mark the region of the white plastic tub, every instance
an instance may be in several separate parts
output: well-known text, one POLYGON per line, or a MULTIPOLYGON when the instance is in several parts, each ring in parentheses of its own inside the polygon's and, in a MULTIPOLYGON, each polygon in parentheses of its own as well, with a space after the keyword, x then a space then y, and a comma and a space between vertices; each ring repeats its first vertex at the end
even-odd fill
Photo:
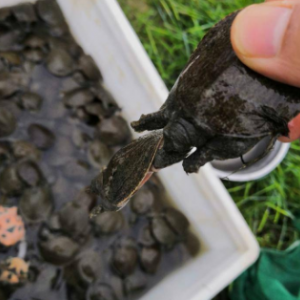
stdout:
MULTIPOLYGON (((226 190, 209 165, 201 169, 199 175, 193 176, 187 176, 183 171, 181 165, 175 165, 161 172, 160 177, 174 202, 188 217, 192 224, 194 231, 199 237, 203 245, 201 253, 188 263, 168 276, 143 297, 142 300, 199 300, 210 299, 233 280, 257 259, 259 250, 256 240, 226 190)), ((148 113, 157 110, 166 99, 168 92, 163 82, 152 64, 138 39, 115 0, 58 0, 69 24, 72 32, 86 52, 93 56, 103 74, 106 85, 123 109, 124 116, 130 121, 138 119, 142 113, 148 113)), ((29 0, 0 0, 0 7, 12 5, 29 0)))

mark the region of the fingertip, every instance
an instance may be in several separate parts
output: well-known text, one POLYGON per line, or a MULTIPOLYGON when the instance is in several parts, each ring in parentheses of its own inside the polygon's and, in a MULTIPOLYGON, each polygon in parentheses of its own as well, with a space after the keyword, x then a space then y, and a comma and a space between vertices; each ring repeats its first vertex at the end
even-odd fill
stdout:
POLYGON ((300 113, 299 115, 289 122, 288 126, 290 131, 289 136, 289 138, 285 137, 280 137, 279 140, 284 143, 289 143, 294 141, 300 138, 300 113))
POLYGON ((252 5, 246 8, 239 13, 233 23, 231 30, 231 40, 233 48, 239 59, 250 68, 257 72, 272 79, 295 86, 300 87, 300 60, 299 56, 300 38, 300 1, 273 1, 266 3, 252 5))

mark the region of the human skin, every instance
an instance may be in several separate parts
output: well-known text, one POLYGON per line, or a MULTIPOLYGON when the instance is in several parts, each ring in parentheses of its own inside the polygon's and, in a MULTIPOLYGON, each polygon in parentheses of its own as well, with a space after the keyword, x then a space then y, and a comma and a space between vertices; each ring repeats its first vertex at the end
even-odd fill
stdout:
MULTIPOLYGON (((298 87, 300 86, 300 0, 268 0, 264 3, 252 5, 246 8, 239 13, 234 22, 231 31, 231 41, 236 54, 243 63, 252 69, 272 79, 298 87)), ((283 142, 292 142, 300 137, 300 114, 288 123, 290 132, 289 138, 283 137, 279 138, 283 142)))

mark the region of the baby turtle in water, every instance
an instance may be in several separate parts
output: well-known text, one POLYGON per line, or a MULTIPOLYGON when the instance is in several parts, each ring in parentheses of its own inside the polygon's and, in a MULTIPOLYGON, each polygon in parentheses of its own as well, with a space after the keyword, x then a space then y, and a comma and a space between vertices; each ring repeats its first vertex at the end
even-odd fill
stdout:
POLYGON ((151 135, 131 144, 118 152, 98 179, 93 182, 92 189, 100 193, 104 209, 118 209, 122 207, 145 180, 149 171, 153 169, 161 169, 183 160, 183 167, 186 173, 193 173, 198 171, 200 167, 215 159, 222 160, 238 157, 242 157, 262 139, 266 137, 270 137, 270 142, 264 153, 259 157, 247 164, 243 161, 246 166, 263 158, 271 149, 278 136, 289 136, 288 122, 300 112, 300 102, 299 89, 291 86, 274 81, 259 74, 246 67, 237 57, 231 45, 230 36, 231 26, 238 12, 235 12, 220 22, 210 30, 200 43, 176 82, 163 106, 157 112, 141 116, 140 120, 132 123, 132 127, 138 132, 155 130, 151 135))

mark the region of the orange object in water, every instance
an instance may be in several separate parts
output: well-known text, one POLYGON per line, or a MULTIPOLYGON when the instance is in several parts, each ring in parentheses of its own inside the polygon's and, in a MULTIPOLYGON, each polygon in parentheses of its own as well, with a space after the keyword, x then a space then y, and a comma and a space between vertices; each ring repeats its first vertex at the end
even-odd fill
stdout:
POLYGON ((12 284, 17 284, 26 280, 28 274, 29 264, 25 262, 25 261, 21 259, 16 257, 17 258, 10 258, 0 263, 0 282, 12 284))
POLYGON ((17 207, 11 207, 11 208, 0 206, 0 243, 4 245, 5 246, 11 246, 15 244, 24 238, 25 232, 24 224, 21 217, 17 214, 17 207))

